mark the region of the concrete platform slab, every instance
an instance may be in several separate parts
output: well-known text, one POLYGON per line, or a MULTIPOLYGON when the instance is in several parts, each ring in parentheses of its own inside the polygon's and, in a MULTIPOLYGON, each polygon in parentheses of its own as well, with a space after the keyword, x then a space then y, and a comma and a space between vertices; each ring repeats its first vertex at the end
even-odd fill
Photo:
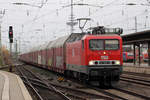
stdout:
POLYGON ((16 75, 8 72, 2 71, 0 71, 0 100, 32 100, 32 99, 29 93, 23 83, 19 76, 16 75))
POLYGON ((134 65, 133 63, 123 63, 123 66, 130 67, 150 67, 147 63, 143 63, 139 65, 139 64, 134 65))
POLYGON ((141 73, 146 74, 150 74, 150 66, 147 65, 149 64, 141 64, 140 66, 138 65, 134 65, 131 63, 124 63, 123 66, 123 71, 130 72, 141 73))

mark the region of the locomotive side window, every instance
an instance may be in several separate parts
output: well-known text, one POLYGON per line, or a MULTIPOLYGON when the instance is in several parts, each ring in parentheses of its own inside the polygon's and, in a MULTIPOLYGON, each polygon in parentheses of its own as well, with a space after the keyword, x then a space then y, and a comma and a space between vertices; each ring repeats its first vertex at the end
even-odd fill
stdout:
POLYGON ((93 39, 89 41, 89 48, 92 50, 103 50, 104 48, 104 41, 99 39, 93 39))
POLYGON ((119 49, 119 41, 117 40, 105 40, 105 49, 108 50, 114 50, 119 49))

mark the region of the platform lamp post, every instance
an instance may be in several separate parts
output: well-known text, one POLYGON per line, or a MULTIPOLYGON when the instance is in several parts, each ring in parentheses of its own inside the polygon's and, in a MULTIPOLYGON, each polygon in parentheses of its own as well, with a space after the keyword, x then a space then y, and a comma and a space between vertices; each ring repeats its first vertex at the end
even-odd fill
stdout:
MULTIPOLYGON (((11 26, 9 26, 9 34, 8 32, 9 36, 10 48, 10 57, 12 57, 12 49, 13 37, 13 27, 11 26)), ((12 72, 12 64, 10 64, 9 71, 12 72)))

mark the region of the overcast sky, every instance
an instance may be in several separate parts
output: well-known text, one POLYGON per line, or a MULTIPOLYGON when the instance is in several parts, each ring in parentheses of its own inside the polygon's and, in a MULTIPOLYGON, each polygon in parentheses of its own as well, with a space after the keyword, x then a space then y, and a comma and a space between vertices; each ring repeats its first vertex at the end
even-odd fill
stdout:
MULTIPOLYGON (((70 27, 69 25, 68 27, 66 23, 70 20, 70 4, 71 0, 0 0, 0 21, 2 29, 1 31, 2 33, 2 44, 9 48, 8 33, 8 28, 9 26, 13 26, 14 34, 14 38, 21 41, 21 51, 25 51, 29 48, 45 43, 47 41, 53 40, 64 35, 70 34, 70 27), (24 3, 21 5, 16 5, 16 3, 24 3)), ((87 18, 91 18, 92 20, 87 23, 85 27, 86 30, 86 28, 98 25, 102 25, 108 27, 120 27, 124 29, 124 33, 122 34, 127 34, 135 32, 135 15, 137 18, 137 31, 148 30, 150 27, 150 16, 149 11, 150 7, 149 0, 72 0, 75 4, 79 3, 83 3, 91 5, 92 6, 83 6, 75 5, 74 8, 74 19, 85 17, 87 18), (137 4, 135 5, 128 5, 130 4, 137 4)), ((74 28, 74 32, 80 32, 80 31, 77 24, 74 28)))

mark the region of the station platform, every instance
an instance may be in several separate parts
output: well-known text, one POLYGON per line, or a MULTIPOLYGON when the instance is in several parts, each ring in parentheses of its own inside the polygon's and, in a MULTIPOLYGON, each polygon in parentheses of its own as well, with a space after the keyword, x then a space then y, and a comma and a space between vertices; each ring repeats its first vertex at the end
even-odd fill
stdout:
POLYGON ((149 64, 143 64, 139 65, 139 64, 134 65, 133 63, 124 63, 123 66, 123 71, 130 72, 139 73, 146 74, 150 74, 150 66, 147 65, 149 64))
POLYGON ((141 63, 140 66, 137 62, 135 65, 132 63, 123 63, 123 66, 129 67, 127 66, 134 67, 150 67, 147 63, 141 63))
POLYGON ((16 75, 8 72, 2 71, 0 71, 0 100, 32 100, 32 99, 28 91, 24 85, 22 81, 19 76, 16 75))

